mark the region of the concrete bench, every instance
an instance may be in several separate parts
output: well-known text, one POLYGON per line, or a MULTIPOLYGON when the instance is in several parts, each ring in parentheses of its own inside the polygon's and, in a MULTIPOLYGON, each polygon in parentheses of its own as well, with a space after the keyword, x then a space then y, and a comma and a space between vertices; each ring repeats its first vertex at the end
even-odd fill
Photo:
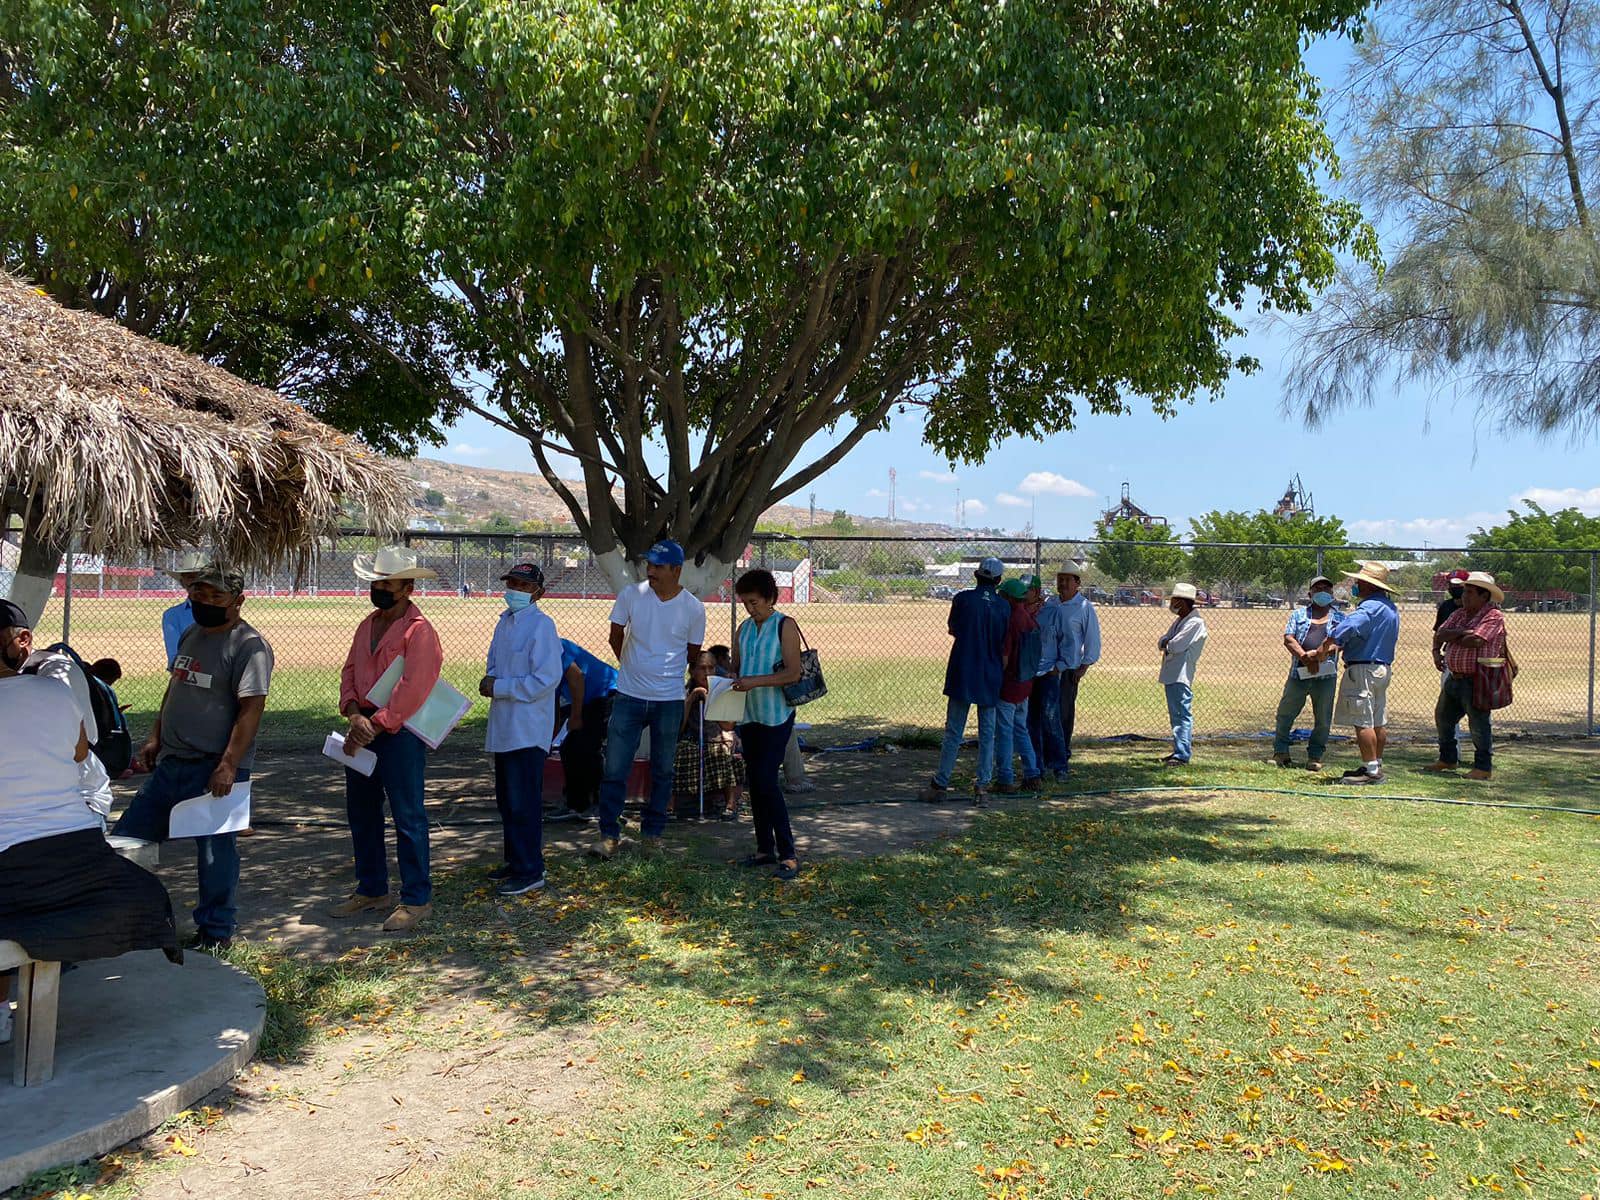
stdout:
MULTIPOLYGON (((61 963, 34 960, 16 941, 0 940, 0 971, 17 969, 17 1005, 13 1028, 13 1082, 20 1087, 38 1086, 53 1079, 61 963)), ((108 837, 108 843, 121 855, 149 869, 159 863, 159 844, 122 837, 108 837)))

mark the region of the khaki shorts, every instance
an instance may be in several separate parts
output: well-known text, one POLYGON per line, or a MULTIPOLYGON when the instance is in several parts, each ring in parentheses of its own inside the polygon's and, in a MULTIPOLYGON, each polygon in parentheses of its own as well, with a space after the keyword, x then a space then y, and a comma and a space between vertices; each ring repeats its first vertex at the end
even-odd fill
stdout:
POLYGON ((1340 683, 1335 710, 1335 723, 1360 728, 1385 727, 1387 722, 1387 691, 1390 680, 1390 666, 1380 663, 1360 663, 1346 666, 1340 683))

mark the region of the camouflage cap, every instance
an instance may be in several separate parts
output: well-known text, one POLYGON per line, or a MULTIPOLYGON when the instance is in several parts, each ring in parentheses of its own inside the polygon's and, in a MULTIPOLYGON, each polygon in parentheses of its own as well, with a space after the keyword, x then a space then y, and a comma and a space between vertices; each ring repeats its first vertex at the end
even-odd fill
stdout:
POLYGON ((208 585, 230 594, 239 594, 244 591, 245 576, 242 571, 221 564, 211 563, 192 582, 191 586, 208 585))

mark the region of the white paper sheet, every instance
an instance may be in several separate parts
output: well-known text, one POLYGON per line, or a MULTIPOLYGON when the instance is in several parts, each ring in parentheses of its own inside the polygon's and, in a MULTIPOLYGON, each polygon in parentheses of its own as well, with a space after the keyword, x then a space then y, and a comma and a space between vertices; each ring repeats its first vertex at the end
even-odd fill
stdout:
MULTIPOLYGON (((404 725, 431 749, 436 749, 472 707, 472 700, 441 678, 437 682, 422 706, 404 725)), ((396 685, 404 674, 404 655, 397 656, 369 691, 366 698, 369 703, 381 708, 387 704, 396 685)))
POLYGON ((208 794, 183 801, 174 806, 169 817, 169 838, 200 837, 239 831, 249 826, 251 783, 247 780, 235 784, 224 797, 215 797, 208 794))
POLYGON ((744 715, 747 693, 733 691, 734 679, 712 675, 708 681, 708 695, 705 712, 705 721, 712 722, 741 721, 744 715))
POLYGON ((1301 666, 1295 667, 1295 673, 1298 678, 1303 680, 1335 676, 1337 669, 1337 661, 1331 657, 1322 661, 1316 669, 1311 669, 1301 666))
POLYGON ((325 756, 366 776, 371 776, 376 766, 377 761, 375 753, 366 747, 358 750, 352 755, 345 754, 345 737, 336 731, 327 736, 322 751, 325 756))

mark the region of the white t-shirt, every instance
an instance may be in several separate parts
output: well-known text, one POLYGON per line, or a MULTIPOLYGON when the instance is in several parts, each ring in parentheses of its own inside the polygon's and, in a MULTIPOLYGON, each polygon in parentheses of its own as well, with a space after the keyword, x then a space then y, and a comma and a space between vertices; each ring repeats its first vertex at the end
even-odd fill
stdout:
POLYGON ((0 852, 21 843, 85 829, 98 829, 100 819, 86 807, 80 784, 82 773, 75 756, 82 723, 70 689, 53 680, 28 675, 0 679, 0 728, 14 731, 13 736, 0 737, 0 852), (14 735, 25 729, 26 736, 14 735))
POLYGON ((688 666, 687 645, 703 645, 706 625, 705 610, 702 602, 685 588, 666 603, 660 600, 645 581, 619 592, 610 615, 611 622, 628 628, 622 651, 617 686, 619 692, 640 700, 670 701, 684 699, 688 666))

